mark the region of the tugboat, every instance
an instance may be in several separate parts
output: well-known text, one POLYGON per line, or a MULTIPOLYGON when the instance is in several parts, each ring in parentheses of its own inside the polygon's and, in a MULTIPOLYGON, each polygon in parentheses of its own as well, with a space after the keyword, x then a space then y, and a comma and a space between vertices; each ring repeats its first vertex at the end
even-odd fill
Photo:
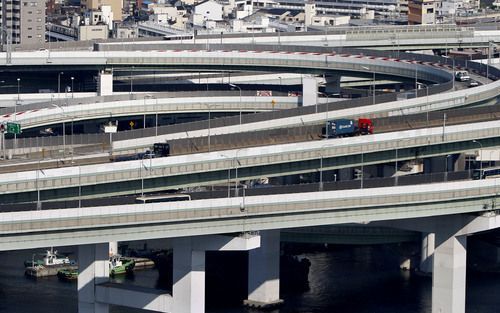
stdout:
POLYGON ((135 261, 132 259, 122 258, 122 256, 118 254, 110 256, 109 263, 109 272, 111 277, 114 277, 116 275, 122 274, 134 272, 133 271, 135 265, 135 261))
POLYGON ((60 269, 65 268, 76 269, 76 262, 72 261, 67 257, 59 257, 56 250, 55 252, 51 246, 51 250, 47 250, 42 260, 34 260, 34 258, 30 261, 25 261, 24 263, 26 267, 25 272, 26 276, 37 277, 50 276, 57 275, 57 273, 60 269))
POLYGON ((33 254, 33 259, 24 261, 25 268, 26 267, 46 266, 61 265, 70 265, 76 263, 71 261, 70 261, 68 257, 60 257, 57 252, 53 250, 53 247, 51 247, 50 250, 46 250, 46 252, 42 260, 39 259, 35 260, 33 254))
POLYGON ((60 280, 69 281, 76 280, 78 277, 78 271, 77 269, 65 268, 60 270, 57 273, 57 275, 60 280))

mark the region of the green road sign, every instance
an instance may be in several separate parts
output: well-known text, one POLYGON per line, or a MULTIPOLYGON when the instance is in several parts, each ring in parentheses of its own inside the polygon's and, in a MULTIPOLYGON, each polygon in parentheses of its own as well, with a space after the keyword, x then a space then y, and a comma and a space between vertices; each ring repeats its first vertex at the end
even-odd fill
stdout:
POLYGON ((22 133, 21 132, 21 125, 17 123, 13 123, 9 122, 7 124, 7 133, 18 134, 22 133))

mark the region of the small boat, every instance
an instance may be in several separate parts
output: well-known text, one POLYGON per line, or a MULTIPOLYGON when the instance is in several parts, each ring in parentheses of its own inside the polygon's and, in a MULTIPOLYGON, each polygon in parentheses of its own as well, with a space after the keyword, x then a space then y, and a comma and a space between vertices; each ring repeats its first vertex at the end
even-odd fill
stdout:
POLYGON ((59 270, 57 273, 58 278, 61 280, 69 281, 72 280, 76 280, 78 277, 78 271, 77 269, 66 268, 59 270))
POLYGON ((133 270, 135 265, 135 261, 132 259, 123 258, 121 255, 118 254, 110 256, 109 263, 110 276, 112 277, 116 275, 128 273, 131 273, 133 270))
POLYGON ((37 267, 41 266, 48 267, 53 266, 74 265, 76 261, 72 261, 66 256, 62 257, 58 255, 58 252, 53 250, 52 246, 50 250, 46 250, 46 252, 41 260, 39 259, 34 259, 35 253, 33 256, 32 260, 28 260, 24 261, 25 268, 26 267, 37 267))
POLYGON ((33 255, 32 261, 25 261, 25 265, 29 265, 25 269, 25 275, 29 277, 40 277, 53 276, 57 275, 58 271, 62 269, 76 269, 77 267, 75 261, 71 261, 67 256, 63 257, 59 256, 56 250, 55 252, 52 247, 50 250, 47 250, 42 260, 35 260, 33 255))

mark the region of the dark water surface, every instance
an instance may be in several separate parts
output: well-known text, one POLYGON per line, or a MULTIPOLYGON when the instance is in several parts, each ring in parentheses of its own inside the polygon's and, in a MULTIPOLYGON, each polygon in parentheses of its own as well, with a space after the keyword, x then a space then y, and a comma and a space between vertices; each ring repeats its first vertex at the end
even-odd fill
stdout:
MULTIPOLYGON (((431 313, 431 277, 419 277, 413 273, 399 270, 396 256, 385 253, 383 247, 371 247, 339 247, 326 251, 304 254, 311 262, 309 285, 306 289, 292 291, 288 288, 282 288, 282 297, 285 301, 285 306, 269 312, 276 313, 328 313, 332 312, 379 313, 431 313)), ((76 282, 61 282, 55 277, 33 280, 24 276, 23 260, 31 259, 32 251, 0 252, 1 265, 0 270, 0 312, 25 313, 77 313, 76 282)), ((500 274, 482 274, 469 272, 467 280, 467 313, 500 313, 500 274)), ((159 287, 157 270, 153 269, 137 271, 132 277, 122 277, 117 280, 124 283, 150 287, 159 287)), ((224 301, 224 290, 220 290, 220 299, 213 301, 207 308, 207 313, 242 313, 259 312, 237 306, 238 301, 224 301)), ((150 312, 142 310, 117 307, 112 307, 110 311, 115 313, 150 312)))

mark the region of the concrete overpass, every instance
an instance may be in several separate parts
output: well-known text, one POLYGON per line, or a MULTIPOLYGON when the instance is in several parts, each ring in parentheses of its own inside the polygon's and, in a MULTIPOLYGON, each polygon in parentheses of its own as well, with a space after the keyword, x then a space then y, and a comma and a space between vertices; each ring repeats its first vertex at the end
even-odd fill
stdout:
POLYGON ((4 174, 0 174, 0 199, 5 203, 15 202, 36 201, 38 192, 43 192, 43 199, 79 197, 80 186, 86 186, 86 197, 93 197, 137 193, 193 186, 223 184, 230 180, 235 181, 302 173, 374 164, 444 155, 477 149, 477 145, 474 140, 481 142, 483 148, 500 146, 500 127, 496 121, 487 122, 421 129, 356 137, 247 148, 142 160, 44 170, 42 174, 40 170, 4 174))
POLYGON ((279 265, 279 234, 273 229, 352 223, 373 223, 435 233, 433 273, 432 312, 456 313, 465 311, 465 279, 466 235, 500 227, 497 204, 499 190, 498 179, 472 181, 465 185, 461 182, 415 186, 410 189, 406 186, 360 190, 319 192, 282 195, 230 198, 182 202, 40 211, 0 213, 0 228, 2 235, 0 250, 10 250, 43 247, 50 245, 79 245, 80 262, 79 289, 79 312, 108 312, 109 304, 119 304, 162 312, 204 312, 204 255, 206 250, 249 250, 249 293, 247 302, 261 305, 279 303, 279 265), (174 238, 174 282, 172 295, 154 291, 107 284, 108 241, 148 239, 152 238, 174 238), (242 237, 221 237, 216 234, 240 232, 248 235, 242 237), (122 300, 125 294, 128 300, 122 300))

